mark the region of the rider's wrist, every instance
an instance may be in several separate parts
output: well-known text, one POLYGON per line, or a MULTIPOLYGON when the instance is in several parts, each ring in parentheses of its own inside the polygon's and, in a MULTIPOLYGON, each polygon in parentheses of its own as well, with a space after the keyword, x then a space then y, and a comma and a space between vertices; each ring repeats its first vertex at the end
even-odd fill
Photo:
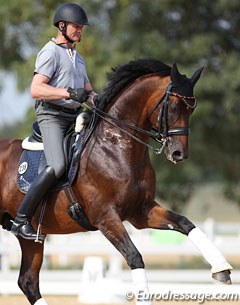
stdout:
POLYGON ((67 100, 71 99, 70 95, 69 88, 66 89, 66 94, 65 99, 67 100))

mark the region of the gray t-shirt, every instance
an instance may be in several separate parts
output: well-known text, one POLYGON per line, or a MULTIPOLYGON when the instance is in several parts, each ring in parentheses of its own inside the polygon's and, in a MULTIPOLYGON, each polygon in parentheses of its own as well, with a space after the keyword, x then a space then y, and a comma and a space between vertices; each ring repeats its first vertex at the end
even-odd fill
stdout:
MULTIPOLYGON (((59 44, 54 38, 42 48, 38 54, 36 59, 35 68, 34 72, 40 74, 47 76, 50 80, 48 84, 54 87, 65 88, 71 87, 72 88, 84 88, 84 84, 89 83, 84 60, 80 54, 76 52, 75 46, 69 50, 66 44, 59 44)), ((59 99, 61 100, 55 100, 47 101, 54 104, 68 108, 79 108, 79 103, 73 100, 59 99)))

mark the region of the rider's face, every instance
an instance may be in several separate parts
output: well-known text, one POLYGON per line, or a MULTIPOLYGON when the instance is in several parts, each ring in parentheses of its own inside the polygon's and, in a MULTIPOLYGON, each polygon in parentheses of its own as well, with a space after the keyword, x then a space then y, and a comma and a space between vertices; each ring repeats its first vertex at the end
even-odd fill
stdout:
POLYGON ((84 25, 75 24, 70 22, 67 22, 67 34, 69 38, 75 42, 80 42, 81 40, 82 33, 83 31, 84 25))

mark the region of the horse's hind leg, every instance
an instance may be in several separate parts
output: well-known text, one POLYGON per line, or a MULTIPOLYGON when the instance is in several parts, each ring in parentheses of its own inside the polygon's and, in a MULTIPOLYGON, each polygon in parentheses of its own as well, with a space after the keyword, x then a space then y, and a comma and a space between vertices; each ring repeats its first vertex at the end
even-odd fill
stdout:
POLYGON ((132 278, 135 289, 136 305, 152 305, 152 302, 147 300, 147 296, 149 295, 148 286, 144 267, 144 263, 141 255, 133 243, 128 234, 119 217, 115 212, 111 211, 101 218, 101 223, 97 225, 99 229, 103 234, 114 246, 122 255, 131 269, 132 273, 132 278), (144 294, 145 297, 144 300, 138 298, 139 293, 144 294))
POLYGON ((203 232, 185 217, 165 209, 155 202, 153 202, 141 208, 135 218, 130 220, 130 221, 135 227, 140 229, 145 228, 151 228, 167 230, 174 230, 186 235, 200 251, 206 260, 212 267, 212 277, 219 281, 227 284, 231 284, 230 274, 231 266, 220 252, 215 246, 207 237, 203 232))
POLYGON ((19 241, 21 248, 22 252, 22 256, 20 272, 18 280, 18 284, 20 288, 28 299, 31 305, 47 305, 46 301, 42 298, 39 289, 39 274, 43 259, 43 244, 37 243, 20 238, 19 237, 19 241))

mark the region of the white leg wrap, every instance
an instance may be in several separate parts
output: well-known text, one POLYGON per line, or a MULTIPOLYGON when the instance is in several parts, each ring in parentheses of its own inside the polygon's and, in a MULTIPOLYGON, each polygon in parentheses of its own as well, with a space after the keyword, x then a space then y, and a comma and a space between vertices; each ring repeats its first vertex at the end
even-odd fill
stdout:
POLYGON ((226 270, 231 270, 233 269, 231 265, 229 264, 221 253, 217 248, 197 226, 196 228, 192 229, 188 235, 188 237, 195 245, 200 251, 206 260, 211 266, 212 267, 211 272, 214 273, 226 270))
POLYGON ((139 269, 141 268, 132 270, 132 278, 134 286, 134 290, 135 295, 136 305, 152 305, 152 302, 147 300, 141 300, 143 299, 138 300, 138 296, 142 296, 144 295, 149 296, 149 293, 147 280, 146 276, 145 269, 139 269))
POLYGON ((48 305, 46 301, 42 298, 38 299, 34 304, 35 305, 48 305))

